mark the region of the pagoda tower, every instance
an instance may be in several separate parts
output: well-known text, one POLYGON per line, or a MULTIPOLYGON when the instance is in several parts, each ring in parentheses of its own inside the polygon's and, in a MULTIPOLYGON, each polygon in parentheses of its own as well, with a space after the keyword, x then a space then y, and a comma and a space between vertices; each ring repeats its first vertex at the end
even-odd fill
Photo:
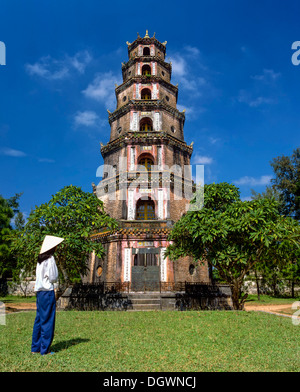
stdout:
POLYGON ((171 83, 172 64, 165 61, 167 42, 160 43, 154 36, 150 37, 147 30, 143 38, 138 35, 137 39, 131 43, 127 42, 128 50, 128 61, 122 64, 123 83, 115 88, 117 105, 115 111, 109 113, 109 123, 111 128, 110 139, 106 145, 101 145, 101 153, 104 160, 104 167, 102 179, 94 191, 104 204, 105 211, 119 222, 119 228, 115 233, 105 229, 94 235, 93 239, 102 243, 106 251, 106 257, 100 260, 92 254, 90 261, 90 274, 88 278, 89 282, 117 282, 124 283, 133 291, 167 291, 181 282, 209 282, 207 264, 196 266, 191 257, 185 257, 175 262, 163 257, 168 243, 168 235, 173 225, 187 210, 193 186, 189 166, 193 148, 184 141, 184 131, 185 113, 177 110, 178 86, 171 83))

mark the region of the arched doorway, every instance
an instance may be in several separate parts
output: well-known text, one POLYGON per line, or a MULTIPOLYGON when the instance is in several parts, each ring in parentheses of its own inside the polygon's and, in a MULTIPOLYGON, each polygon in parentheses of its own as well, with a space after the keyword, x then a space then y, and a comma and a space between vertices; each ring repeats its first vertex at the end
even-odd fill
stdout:
POLYGON ((141 99, 144 100, 151 100, 151 93, 150 89, 146 88, 144 88, 141 92, 141 99))
POLYGON ((153 131, 153 124, 151 119, 147 117, 144 117, 140 122, 140 131, 143 132, 149 132, 153 131))
POLYGON ((151 68, 150 66, 146 64, 147 65, 143 65, 142 70, 142 75, 146 76, 150 76, 151 74, 151 68))
POLYGON ((149 173, 151 170, 151 168, 154 164, 153 160, 150 157, 146 156, 147 157, 143 157, 139 160, 138 164, 145 167, 145 168, 149 173))
POLYGON ((155 205, 153 200, 149 197, 145 200, 140 199, 137 201, 136 210, 136 220, 154 220, 155 218, 155 205))

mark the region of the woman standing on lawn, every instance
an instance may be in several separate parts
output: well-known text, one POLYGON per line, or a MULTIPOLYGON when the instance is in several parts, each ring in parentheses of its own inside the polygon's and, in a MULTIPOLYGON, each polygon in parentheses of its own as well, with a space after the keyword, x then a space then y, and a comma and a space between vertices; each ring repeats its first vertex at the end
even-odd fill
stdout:
POLYGON ((39 353, 42 355, 48 354, 50 346, 53 340, 54 334, 55 323, 56 303, 53 283, 57 282, 58 276, 58 272, 54 257, 53 255, 57 246, 65 239, 47 235, 43 241, 36 268, 36 280, 35 284, 36 300, 36 316, 33 328, 31 351, 33 353, 39 353))

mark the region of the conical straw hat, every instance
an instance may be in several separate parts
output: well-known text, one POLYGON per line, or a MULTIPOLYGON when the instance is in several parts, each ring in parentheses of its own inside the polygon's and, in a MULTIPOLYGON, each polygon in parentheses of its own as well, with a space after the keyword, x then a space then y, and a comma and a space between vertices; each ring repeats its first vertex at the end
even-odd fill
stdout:
POLYGON ((46 235, 43 242, 40 252, 40 254, 41 254, 55 247, 63 241, 64 241, 64 238, 56 237, 57 236, 46 235))

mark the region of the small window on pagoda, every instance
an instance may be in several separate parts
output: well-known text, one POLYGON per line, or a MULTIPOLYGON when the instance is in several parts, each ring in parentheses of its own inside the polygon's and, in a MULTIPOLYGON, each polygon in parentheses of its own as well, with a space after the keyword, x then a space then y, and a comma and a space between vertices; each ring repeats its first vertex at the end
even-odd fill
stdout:
POLYGON ((147 200, 143 200, 139 199, 137 203, 136 210, 136 220, 154 220, 155 218, 155 205, 153 200, 150 199, 149 196, 147 200))
POLYGON ((102 277, 101 276, 103 272, 103 268, 100 264, 97 268, 96 272, 98 277, 102 277))
POLYGON ((192 263, 189 267, 189 273, 192 277, 195 273, 195 267, 192 263))
POLYGON ((143 65, 142 70, 142 75, 149 76, 151 75, 151 67, 148 65, 143 65))
POLYGON ((150 54, 150 48, 148 47, 144 47, 143 50, 143 55, 145 56, 149 56, 150 54))
POLYGON ((144 100, 150 100, 151 98, 151 91, 148 89, 143 89, 141 92, 141 99, 144 100))
POLYGON ((140 131, 145 132, 149 132, 153 131, 153 127, 152 120, 149 118, 143 118, 140 122, 140 131))

